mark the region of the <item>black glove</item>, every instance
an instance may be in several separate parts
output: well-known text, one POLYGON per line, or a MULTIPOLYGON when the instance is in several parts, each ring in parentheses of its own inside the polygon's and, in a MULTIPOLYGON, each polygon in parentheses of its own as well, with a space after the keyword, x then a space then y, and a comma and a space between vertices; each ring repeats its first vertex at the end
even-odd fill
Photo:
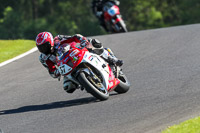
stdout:
POLYGON ((80 44, 81 47, 87 47, 85 46, 89 45, 89 41, 87 40, 82 40, 80 44))

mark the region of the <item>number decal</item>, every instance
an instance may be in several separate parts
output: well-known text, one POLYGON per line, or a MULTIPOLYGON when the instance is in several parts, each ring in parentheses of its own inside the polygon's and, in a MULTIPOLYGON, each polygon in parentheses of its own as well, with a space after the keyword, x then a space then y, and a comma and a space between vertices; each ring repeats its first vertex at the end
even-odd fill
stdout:
POLYGON ((65 66, 63 65, 59 67, 61 68, 60 69, 61 73, 65 73, 65 66))
POLYGON ((71 67, 65 64, 64 64, 60 66, 59 67, 58 69, 62 76, 63 75, 64 75, 71 71, 73 69, 71 67))

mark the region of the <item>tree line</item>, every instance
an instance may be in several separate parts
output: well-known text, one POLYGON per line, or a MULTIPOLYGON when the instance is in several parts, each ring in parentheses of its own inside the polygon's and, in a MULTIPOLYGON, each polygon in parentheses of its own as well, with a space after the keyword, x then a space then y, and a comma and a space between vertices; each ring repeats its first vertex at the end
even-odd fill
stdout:
MULTIPOLYGON (((53 35, 60 34, 66 34, 71 35, 79 33, 85 36, 91 36, 98 35, 107 34, 99 25, 98 21, 92 12, 91 5, 92 0, 0 0, 0 39, 35 39, 35 37, 39 32, 46 31, 50 31, 53 35)), ((133 31, 142 30, 165 27, 180 25, 199 23, 200 21, 200 0, 120 0, 120 9, 121 13, 129 31, 133 31)))

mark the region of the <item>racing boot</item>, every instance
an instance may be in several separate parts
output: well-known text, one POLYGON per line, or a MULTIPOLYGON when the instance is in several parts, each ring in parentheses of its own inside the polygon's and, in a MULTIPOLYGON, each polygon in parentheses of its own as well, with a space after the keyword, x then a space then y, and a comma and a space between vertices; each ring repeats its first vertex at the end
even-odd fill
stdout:
POLYGON ((108 65, 112 65, 116 64, 117 66, 121 66, 123 65, 123 61, 116 58, 110 48, 103 48, 102 44, 101 43, 98 39, 91 39, 89 38, 88 40, 92 45, 94 48, 95 49, 89 50, 89 51, 99 55, 106 61, 110 64, 108 65))
POLYGON ((113 65, 122 66, 123 64, 123 60, 120 60, 114 56, 114 55, 110 48, 105 48, 103 52, 100 56, 104 59, 110 64, 108 65, 113 65))
POLYGON ((121 67, 123 64, 123 60, 120 60, 115 57, 109 56, 108 57, 108 63, 111 65, 117 64, 116 65, 121 67))

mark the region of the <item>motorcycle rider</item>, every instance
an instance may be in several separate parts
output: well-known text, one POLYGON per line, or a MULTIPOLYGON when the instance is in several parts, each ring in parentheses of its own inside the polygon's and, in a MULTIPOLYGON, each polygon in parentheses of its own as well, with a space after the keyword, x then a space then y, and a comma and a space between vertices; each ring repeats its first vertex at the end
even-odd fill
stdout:
MULTIPOLYGON (((95 53, 99 55, 111 65, 116 64, 114 65, 121 66, 123 65, 123 61, 117 59, 109 48, 106 48, 104 49, 100 41, 96 39, 90 39, 92 38, 87 39, 87 38, 79 34, 76 34, 72 36, 62 35, 57 35, 54 39, 50 32, 42 32, 38 34, 36 38, 36 45, 38 49, 41 53, 39 57, 39 59, 43 66, 48 70, 50 75, 54 78, 59 78, 60 76, 60 74, 57 68, 56 67, 56 53, 60 45, 61 46, 64 44, 73 42, 80 43, 81 48, 82 47, 85 47, 91 52, 95 53)), ((65 91, 69 93, 73 93, 77 87, 78 86, 73 86, 73 85, 64 75, 63 83, 63 87, 65 91)))
POLYGON ((108 32, 109 31, 106 26, 104 20, 103 9, 104 5, 108 2, 110 2, 118 6, 119 6, 120 2, 117 0, 93 0, 92 3, 92 10, 94 14, 99 20, 101 26, 108 32))

